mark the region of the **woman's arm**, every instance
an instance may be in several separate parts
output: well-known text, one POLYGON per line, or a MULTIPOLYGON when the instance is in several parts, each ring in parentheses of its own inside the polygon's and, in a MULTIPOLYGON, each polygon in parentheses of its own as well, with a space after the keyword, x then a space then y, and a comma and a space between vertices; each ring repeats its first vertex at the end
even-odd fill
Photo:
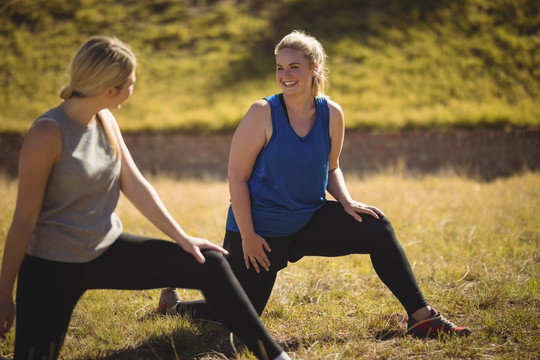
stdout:
POLYGON ((265 251, 271 251, 270 247, 262 237, 255 233, 252 218, 250 197, 248 182, 258 155, 270 138, 272 133, 271 113, 269 104, 262 99, 252 105, 235 131, 231 145, 229 158, 228 173, 232 209, 241 234, 245 265, 248 270, 251 263, 256 271, 260 271, 259 264, 268 271, 270 263, 265 251))
POLYGON ((117 136, 121 149, 121 173, 120 177, 121 189, 128 200, 151 222, 159 229, 168 236, 173 239, 186 251, 192 254, 202 264, 205 260, 201 252, 202 249, 211 249, 219 251, 224 254, 228 253, 224 249, 208 240, 188 235, 174 219, 166 208, 159 196, 153 187, 144 177, 136 166, 124 141, 117 123, 112 113, 108 110, 102 110, 99 115, 104 121, 108 121, 117 136))
POLYGON ((37 221, 42 203, 48 177, 53 166, 60 156, 62 149, 62 137, 60 129, 55 122, 48 120, 40 120, 32 127, 26 137, 19 156, 18 189, 17 200, 12 222, 6 238, 0 278, 0 336, 4 337, 6 332, 11 328, 15 314, 12 295, 15 280, 28 246, 29 240, 37 221))
POLYGON ((342 171, 339 166, 339 158, 343 147, 345 128, 344 115, 340 106, 336 103, 329 100, 330 116, 330 125, 331 149, 329 157, 329 171, 327 191, 343 206, 345 211, 361 223, 362 219, 359 213, 364 213, 372 216, 378 218, 385 215, 380 209, 353 200, 350 195, 345 182, 342 171))

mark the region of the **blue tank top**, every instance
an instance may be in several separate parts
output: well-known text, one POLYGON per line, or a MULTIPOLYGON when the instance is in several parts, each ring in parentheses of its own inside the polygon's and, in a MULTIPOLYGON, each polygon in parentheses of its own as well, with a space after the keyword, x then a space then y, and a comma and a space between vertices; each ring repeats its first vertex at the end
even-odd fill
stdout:
MULTIPOLYGON (((326 190, 328 179, 329 156, 331 144, 329 133, 329 107, 325 97, 315 97, 316 115, 313 127, 305 137, 298 136, 290 124, 285 110, 277 94, 266 98, 271 107, 271 115, 273 130, 270 140, 257 157, 251 176, 248 182, 251 202, 251 211, 255 232, 260 235, 276 237, 293 235, 309 222, 314 213, 326 202, 326 190)), ((237 224, 231 207, 229 207, 226 229, 239 232, 237 224)))

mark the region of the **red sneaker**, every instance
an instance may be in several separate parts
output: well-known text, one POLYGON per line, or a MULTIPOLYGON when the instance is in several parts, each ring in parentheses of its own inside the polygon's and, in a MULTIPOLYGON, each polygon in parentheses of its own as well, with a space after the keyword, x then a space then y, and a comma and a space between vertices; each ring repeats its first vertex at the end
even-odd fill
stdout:
POLYGON ((438 312, 435 309, 431 309, 432 316, 422 321, 418 321, 411 316, 408 320, 408 326, 407 333, 419 338, 437 338, 442 335, 457 336, 468 336, 473 332, 467 327, 459 327, 454 324, 445 318, 438 312))
POLYGON ((165 315, 173 315, 177 314, 177 306, 181 301, 180 295, 176 288, 166 288, 162 290, 159 301, 159 310, 160 314, 165 315))

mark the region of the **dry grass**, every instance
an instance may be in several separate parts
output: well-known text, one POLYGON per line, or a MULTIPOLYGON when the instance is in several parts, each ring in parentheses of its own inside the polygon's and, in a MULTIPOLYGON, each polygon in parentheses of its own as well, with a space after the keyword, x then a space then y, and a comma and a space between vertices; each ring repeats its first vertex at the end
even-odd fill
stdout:
MULTIPOLYGON (((540 299, 538 295, 540 222, 540 174, 526 173, 486 183, 450 174, 415 177, 399 174, 381 174, 362 178, 350 176, 347 183, 355 199, 380 206, 392 220, 398 235, 408 254, 422 288, 430 302, 454 322, 470 326, 475 332, 470 338, 444 341, 420 341, 401 335, 406 319, 403 309, 377 278, 367 256, 350 256, 338 259, 310 258, 291 265, 281 272, 263 319, 270 331, 290 352, 294 359, 407 359, 411 358, 450 359, 492 358, 497 359, 537 359, 540 350, 539 325, 540 299)), ((158 316, 155 309, 159 290, 142 291, 92 291, 87 293, 77 306, 62 355, 70 359, 145 359, 216 359, 235 358, 226 330, 217 325, 175 317, 165 318, 158 316)), ((188 232, 221 242, 228 200, 227 183, 214 181, 178 180, 159 177, 152 180, 170 210, 188 232)), ((128 231, 135 233, 161 235, 123 199, 118 210, 128 231)), ((14 204, 16 184, 12 180, 0 178, 0 193, 5 205, 0 212, 0 235, 4 240, 14 204)), ((13 331, 8 339, 0 344, 1 354, 10 358, 13 342, 13 331)), ((198 291, 181 291, 185 299, 199 298, 198 291)), ((239 349, 239 358, 250 359, 250 355, 239 349)))

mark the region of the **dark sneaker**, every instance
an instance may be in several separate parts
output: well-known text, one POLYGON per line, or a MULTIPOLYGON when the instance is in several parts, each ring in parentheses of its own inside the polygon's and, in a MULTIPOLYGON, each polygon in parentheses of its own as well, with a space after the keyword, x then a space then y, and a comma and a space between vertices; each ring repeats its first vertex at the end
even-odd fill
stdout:
POLYGON ((417 321, 413 316, 409 317, 407 333, 419 338, 437 338, 442 335, 457 336, 468 336, 473 332, 467 327, 459 327, 443 317, 441 314, 434 309, 431 309, 432 316, 422 321, 417 321))
POLYGON ((159 310, 160 314, 165 315, 173 315, 177 314, 177 306, 181 301, 180 295, 176 288, 166 288, 161 291, 159 302, 159 310))

